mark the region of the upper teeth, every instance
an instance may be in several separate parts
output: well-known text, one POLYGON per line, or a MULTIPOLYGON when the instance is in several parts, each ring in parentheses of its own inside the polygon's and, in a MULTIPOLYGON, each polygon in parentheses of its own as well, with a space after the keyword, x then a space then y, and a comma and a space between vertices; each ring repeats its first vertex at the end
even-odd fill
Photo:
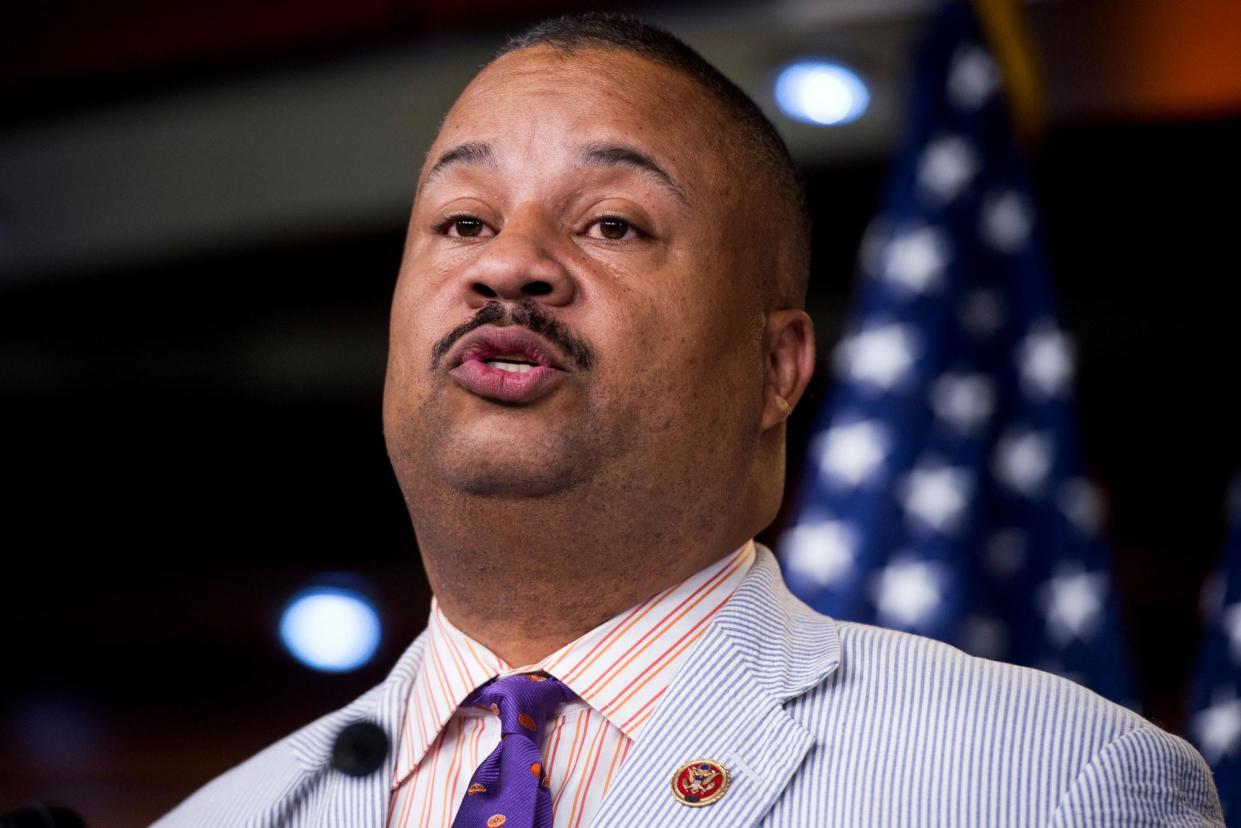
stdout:
POLYGON ((503 371, 520 373, 527 372, 536 367, 530 364, 500 360, 485 360, 485 364, 503 371))

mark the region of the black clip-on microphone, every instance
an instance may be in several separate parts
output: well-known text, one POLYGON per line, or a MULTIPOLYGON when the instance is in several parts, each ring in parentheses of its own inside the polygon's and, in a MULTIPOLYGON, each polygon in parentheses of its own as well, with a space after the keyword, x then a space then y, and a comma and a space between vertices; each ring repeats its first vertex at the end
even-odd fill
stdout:
POLYGON ((387 736, 382 728, 372 722, 360 721, 348 725, 339 732, 334 743, 331 758, 331 767, 353 777, 362 777, 372 773, 381 767, 388 752, 389 744, 387 736))

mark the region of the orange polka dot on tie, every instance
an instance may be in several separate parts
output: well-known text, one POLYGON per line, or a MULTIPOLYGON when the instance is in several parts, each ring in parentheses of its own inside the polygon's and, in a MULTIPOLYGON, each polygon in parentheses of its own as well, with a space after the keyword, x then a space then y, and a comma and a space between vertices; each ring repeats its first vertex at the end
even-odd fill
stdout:
POLYGON ((467 790, 467 795, 471 796, 486 792, 486 787, 479 783, 472 783, 467 790))
POLYGON ((492 703, 489 708, 492 713, 498 716, 499 714, 499 709, 497 703, 492 703))
POLYGON ((537 731, 537 726, 535 720, 528 713, 520 713, 517 718, 518 723, 523 727, 532 732, 537 731))
POLYGON ((547 676, 543 674, 537 673, 530 673, 525 675, 527 679, 532 682, 541 682, 546 680, 547 676))
POLYGON ((505 815, 501 814, 495 814, 488 819, 486 824, 488 828, 499 828, 505 824, 507 820, 505 815))
POLYGON ((531 774, 537 778, 541 775, 542 768, 540 763, 531 763, 530 770, 531 774))

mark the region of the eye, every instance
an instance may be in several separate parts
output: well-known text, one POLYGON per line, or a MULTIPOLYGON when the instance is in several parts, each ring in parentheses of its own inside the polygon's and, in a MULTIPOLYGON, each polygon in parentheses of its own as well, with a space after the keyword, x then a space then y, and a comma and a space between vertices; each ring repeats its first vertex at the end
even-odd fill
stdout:
POLYGON ((489 235, 489 229, 483 221, 475 216, 462 214, 450 216, 445 219, 434 228, 437 233, 454 238, 475 238, 489 235))
POLYGON ((595 220, 586 231, 589 237, 615 241, 637 238, 644 234, 637 227, 625 219, 615 216, 604 216, 595 220))

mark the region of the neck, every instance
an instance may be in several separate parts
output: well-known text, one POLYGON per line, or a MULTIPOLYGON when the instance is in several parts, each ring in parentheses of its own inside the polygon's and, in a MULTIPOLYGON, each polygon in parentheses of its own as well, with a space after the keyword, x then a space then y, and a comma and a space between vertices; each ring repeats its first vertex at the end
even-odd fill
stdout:
POLYGON ((531 665, 628 608, 686 578, 736 549, 753 535, 747 528, 724 533, 704 531, 712 523, 693 520, 696 532, 670 530, 667 521, 659 529, 639 518, 624 519, 595 502, 590 506, 562 503, 455 498, 451 509, 426 509, 414 516, 418 542, 431 586, 445 615, 456 626, 513 666, 531 665))

